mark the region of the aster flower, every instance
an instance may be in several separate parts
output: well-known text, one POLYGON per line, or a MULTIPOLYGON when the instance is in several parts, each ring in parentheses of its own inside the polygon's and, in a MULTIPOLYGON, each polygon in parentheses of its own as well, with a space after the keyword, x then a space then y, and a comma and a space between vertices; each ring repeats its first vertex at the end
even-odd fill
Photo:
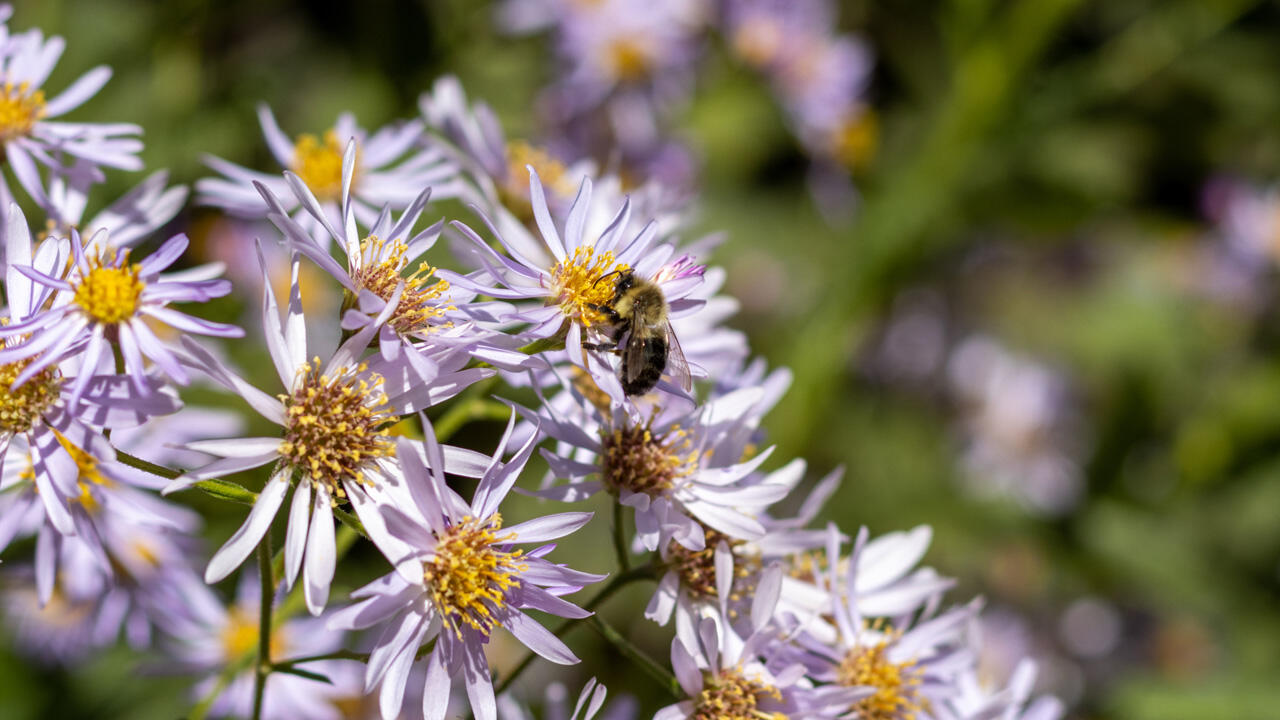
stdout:
MULTIPOLYGON (((185 235, 176 235, 140 263, 129 263, 129 250, 110 247, 107 230, 99 230, 86 246, 74 229, 69 242, 73 263, 67 270, 50 272, 19 263, 10 267, 51 291, 65 293, 47 309, 0 328, 0 337, 31 335, 31 339, 0 351, 0 362, 30 361, 16 379, 16 384, 22 384, 73 352, 90 368, 110 355, 110 343, 118 340, 129 378, 140 393, 150 388, 144 357, 150 360, 171 379, 184 384, 189 380, 173 351, 158 338, 148 322, 158 321, 181 331, 220 337, 243 337, 239 327, 199 319, 168 307, 172 302, 201 302, 230 293, 230 281, 206 277, 221 270, 215 266, 199 268, 194 272, 160 275, 162 271, 177 261, 189 243, 185 235)), ((16 242, 30 244, 29 229, 10 222, 9 235, 21 235, 16 242)), ((89 376, 83 375, 70 391, 73 403, 85 392, 89 376)))
MULTIPOLYGON (((349 142, 355 141, 357 154, 350 181, 354 218, 365 227, 373 224, 385 204, 397 209, 407 207, 425 187, 434 187, 438 196, 449 196, 448 184, 456 170, 439 150, 421 143, 423 127, 419 120, 387 126, 371 134, 356 124, 355 116, 347 112, 339 116, 333 128, 325 132, 323 138, 304 133, 293 143, 280 129, 268 105, 259 105, 258 114, 268 148, 282 168, 290 171, 317 197, 324 216, 335 226, 343 224, 339 202, 343 186, 343 153, 349 142)), ((263 216, 269 209, 253 185, 260 182, 278 197, 288 196, 289 186, 280 176, 250 170, 215 157, 205 157, 206 163, 223 177, 202 179, 196 183, 199 203, 215 206, 239 217, 254 218, 263 216)), ((306 231, 322 238, 323 226, 291 201, 284 206, 306 231)))
POLYGON ((389 363, 366 365, 358 357, 397 304, 394 296, 376 322, 348 339, 323 366, 318 357, 308 361, 305 318, 297 279, 298 258, 295 253, 292 266, 292 289, 287 314, 283 321, 270 284, 264 279, 263 323, 267 346, 286 394, 274 398, 237 376, 206 350, 184 338, 189 362, 220 384, 241 396, 254 410, 283 429, 282 436, 199 441, 187 446, 221 458, 176 480, 165 489, 166 493, 192 486, 195 482, 274 463, 271 475, 241 528, 213 555, 205 574, 206 582, 220 581, 241 565, 268 530, 290 487, 296 484, 291 505, 285 550, 286 583, 290 588, 302 569, 307 608, 318 615, 326 604, 336 563, 333 506, 349 501, 367 528, 380 522, 370 493, 386 482, 396 482, 400 472, 389 428, 404 414, 425 408, 452 396, 488 373, 480 369, 459 370, 465 358, 425 383, 401 366, 389 363))
MULTIPOLYGON (((773 622, 782 574, 780 567, 775 565, 765 571, 749 612, 749 631, 745 638, 734 631, 723 605, 718 612, 709 613, 687 632, 678 633, 672 644, 671 661, 678 682, 687 698, 657 711, 654 720, 696 720, 709 717, 835 717, 834 713, 822 712, 835 701, 855 699, 859 692, 848 688, 841 694, 815 695, 805 679, 805 667, 798 663, 769 662, 774 647, 785 640, 773 622)), ((718 581, 728 590, 728 583, 722 578, 718 581)))
POLYGON ((435 244, 443 224, 442 220, 417 233, 411 233, 431 195, 431 188, 425 189, 395 221, 387 207, 364 235, 356 230, 349 189, 356 155, 353 142, 344 154, 344 181, 341 195, 342 231, 330 224, 311 189, 288 172, 286 178, 297 202, 324 228, 325 240, 317 241, 287 215, 280 200, 264 185, 257 186, 271 211, 268 217, 284 234, 286 243, 340 282, 345 291, 342 327, 349 332, 361 330, 373 324, 399 289, 398 304, 390 309, 390 317, 379 327, 377 342, 380 354, 388 361, 396 361, 402 353, 423 377, 430 379, 439 369, 427 356, 444 346, 469 347, 482 336, 457 311, 458 306, 470 302, 475 294, 452 288, 449 282, 433 278, 435 269, 421 261, 409 276, 402 275, 405 269, 435 244), (346 254, 346 268, 334 260, 329 250, 331 239, 346 254), (432 342, 421 347, 415 344, 429 337, 432 342))
POLYGON ((47 665, 72 665, 84 661, 100 645, 94 641, 98 595, 90 593, 77 593, 73 595, 58 591, 45 601, 40 599, 34 585, 34 569, 30 567, 11 567, 6 563, 7 570, 0 584, 0 613, 13 636, 13 651, 47 665))
MULTIPOLYGON (((168 669, 206 676, 192 689, 194 697, 204 697, 216 687, 218 673, 255 652, 259 643, 259 585, 255 574, 245 574, 238 587, 235 602, 228 607, 206 586, 199 583, 183 584, 164 646, 171 659, 168 669)), ((277 720, 305 718, 320 720, 339 720, 345 716, 335 703, 347 689, 340 684, 331 684, 284 673, 273 673, 266 684, 262 717, 277 720)), ((343 646, 343 634, 327 630, 325 618, 301 618, 273 624, 269 645, 273 660, 331 653, 343 646)), ((215 717, 249 717, 254 701, 254 669, 250 666, 234 676, 212 704, 210 714, 215 717)), ((344 664, 340 661, 321 661, 306 665, 309 670, 333 679, 345 676, 344 664)))
POLYGON ((946 703, 934 709, 934 714, 941 720, 968 720, 972 719, 1007 720, 1060 720, 1065 712, 1062 702, 1053 696, 1041 696, 1031 700, 1036 673, 1035 662, 1023 657, 1019 662, 1010 677, 1006 686, 994 689, 984 687, 975 669, 970 669, 960 676, 957 682, 958 693, 946 703))
POLYGON ((652 552, 674 539, 689 550, 703 551, 706 527, 734 538, 753 540, 762 537, 766 531, 757 516, 766 508, 788 494, 800 477, 787 468, 769 473, 756 472, 772 453, 772 447, 755 454, 748 446, 762 392, 754 387, 716 398, 692 412, 653 411, 647 419, 635 420, 619 406, 605 411, 580 396, 577 412, 567 416, 547 406, 525 413, 538 419, 546 434, 560 442, 555 453, 543 452, 555 477, 568 479, 568 484, 543 488, 539 496, 576 501, 606 489, 635 511, 636 532, 641 545, 652 552))
POLYGON ((839 537, 833 526, 829 531, 827 580, 831 601, 831 614, 836 629, 835 640, 821 640, 805 630, 794 637, 798 652, 784 651, 783 655, 806 665, 810 679, 827 684, 818 692, 836 694, 848 688, 861 688, 865 694, 845 709, 861 717, 890 720, 912 717, 933 717, 928 710, 955 695, 958 675, 974 664, 974 656, 964 643, 963 630, 978 608, 977 602, 935 615, 936 605, 934 598, 919 612, 913 604, 907 612, 887 617, 874 615, 864 608, 861 595, 864 550, 868 547, 865 528, 859 533, 844 574, 838 569, 839 537))
MULTIPOLYGON (((135 124, 74 123, 52 120, 79 106, 94 95, 112 75, 109 68, 100 66, 83 75, 61 93, 47 101, 43 86, 65 48, 61 37, 45 38, 39 29, 6 36, 0 59, 0 148, 20 185, 42 207, 50 207, 49 199, 40 179, 39 165, 61 172, 60 157, 68 155, 96 167, 103 166, 129 170, 141 169, 142 164, 137 155, 143 145, 136 137, 142 130, 135 124)), ((4 186, 0 209, 8 211, 9 191, 4 186)))
POLYGON ((961 432, 964 443, 962 459, 967 470, 967 487, 980 496, 1005 496, 1038 514, 1059 515, 1074 507, 1084 487, 1077 455, 1083 442, 1081 425, 1071 409, 1069 388, 1064 376, 1047 366, 1008 351, 989 339, 977 337, 966 340, 955 349, 947 367, 950 383, 962 409, 961 432))
MULTIPOLYGON (((160 391, 161 383, 149 376, 145 379, 147 392, 138 393, 128 378, 103 373, 103 368, 79 358, 64 363, 45 363, 37 372, 27 372, 35 360, 29 358, 0 363, 0 460, 4 459, 14 439, 31 455, 31 490, 52 526, 62 535, 76 532, 67 503, 79 495, 77 465, 64 447, 64 443, 97 457, 110 457, 111 449, 100 429, 138 425, 150 417, 175 412, 180 405, 174 395, 160 391)), ((68 257, 59 243, 43 243, 34 256, 25 219, 16 205, 12 205, 7 219, 5 243, 8 265, 5 276, 5 296, 8 300, 9 327, 22 324, 49 301, 54 291, 45 285, 33 283, 20 267, 47 273, 64 266, 68 257)))
POLYGON ((395 565, 395 570, 351 594, 358 602, 334 614, 331 627, 354 630, 380 626, 381 637, 371 654, 366 677, 366 690, 381 684, 380 705, 384 719, 398 716, 409 672, 420 645, 435 640, 425 659, 426 671, 423 712, 427 720, 443 718, 454 676, 461 673, 476 720, 493 720, 496 716, 495 697, 483 648, 497 628, 504 628, 537 654, 557 664, 573 664, 579 660, 561 641, 523 612, 531 608, 566 618, 582 618, 591 614, 558 597, 604 577, 580 572, 544 560, 551 544, 526 552, 514 546, 551 540, 570 534, 590 520, 591 513, 559 513, 504 527, 498 510, 531 455, 537 437, 532 437, 508 461, 501 460, 513 423, 504 435, 469 504, 445 483, 442 454, 428 426, 425 466, 408 439, 398 440, 406 483, 393 489, 394 499, 379 508, 385 520, 382 530, 369 529, 374 542, 395 565))

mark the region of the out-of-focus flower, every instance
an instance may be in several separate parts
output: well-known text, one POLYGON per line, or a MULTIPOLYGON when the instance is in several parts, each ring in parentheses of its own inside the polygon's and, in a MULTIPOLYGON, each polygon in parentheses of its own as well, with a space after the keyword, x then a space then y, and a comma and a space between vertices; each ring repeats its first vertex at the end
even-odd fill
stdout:
MULTIPOLYGON (((260 587, 255 576, 247 573, 239 584, 235 603, 227 607, 205 586, 197 582, 182 585, 174 600, 181 603, 172 617, 165 647, 172 660, 167 669, 207 676, 193 688, 193 696, 200 700, 217 689, 218 673, 245 660, 259 649, 259 628, 260 587)), ((335 702, 351 689, 340 680, 349 675, 349 665, 340 661, 319 661, 306 664, 306 670, 335 680, 332 684, 284 673, 274 673, 266 684, 262 717, 277 720, 312 718, 319 720, 338 720, 345 717, 335 702)), ((274 624, 268 642, 272 661, 330 653, 342 647, 344 635, 327 629, 325 618, 302 618, 274 624)), ((250 662, 223 687, 209 709, 212 717, 249 717, 254 701, 254 670, 250 662)))
POLYGON ((481 370, 442 371, 433 383, 423 383, 389 363, 383 375, 360 361, 359 356, 396 304, 389 304, 378 321, 352 336, 323 367, 318 357, 308 362, 305 320, 297 281, 298 258, 293 259, 293 282, 287 316, 283 321, 270 283, 264 280, 264 323, 267 347, 287 395, 272 397, 232 373, 208 351, 186 340, 190 361, 217 382, 241 396, 260 414, 283 428, 283 436, 197 441, 188 447, 223 458, 187 474, 167 487, 166 493, 192 486, 195 482, 276 462, 276 466, 244 524, 212 558, 206 571, 206 581, 217 582, 239 566, 265 534, 296 476, 298 480, 291 508, 285 555, 286 583, 291 587, 306 557, 304 587, 308 610, 317 615, 324 608, 335 568, 334 505, 348 500, 367 526, 378 521, 369 492, 399 475, 390 428, 402 414, 425 408, 456 393, 485 374, 481 370))
MULTIPOLYGON (((9 267, 50 291, 60 293, 49 308, 34 307, 31 315, 0 328, 0 337, 30 336, 29 340, 0 350, 0 362, 28 362, 14 384, 25 383, 72 353, 87 367, 95 367, 110 354, 111 341, 118 341, 130 381, 139 392, 149 392, 151 381, 143 358, 150 360, 171 379, 184 384, 189 380, 173 351, 157 336, 149 323, 158 322, 184 332, 227 338, 244 336, 237 326, 203 320, 168 307, 173 302, 201 302, 230 293, 230 281, 209 277, 221 273, 220 266, 207 266, 161 276, 161 272, 177 261, 189 243, 185 235, 175 235, 154 253, 138 263, 129 263, 129 250, 110 247, 107 229, 98 230, 86 246, 74 229, 69 240, 50 237, 46 243, 69 243, 73 264, 63 272, 60 265, 46 270, 12 261, 9 267)), ((10 221, 8 243, 30 245, 29 228, 10 221)), ((84 392, 90 376, 82 374, 70 391, 73 405, 84 392)), ((10 211, 16 219, 21 213, 10 211)))
POLYGON ((68 177, 56 174, 51 178, 49 190, 50 205, 47 234, 69 237, 71 230, 79 230, 81 237, 93 237, 98 230, 107 230, 112 246, 128 247, 143 239, 172 219, 181 209, 188 195, 186 186, 167 187, 169 172, 162 170, 151 174, 134 188, 88 220, 82 223, 91 184, 85 173, 73 173, 68 177))
POLYGON ((406 483, 390 489, 391 500, 380 507, 386 524, 370 530, 372 539, 395 566, 395 571, 352 593, 357 603, 334 614, 331 627, 354 630, 383 626, 380 639, 371 654, 365 682, 368 691, 381 683, 380 706, 384 719, 398 716, 408 676, 420 646, 434 638, 435 644, 427 655, 423 712, 427 720, 444 718, 453 677, 461 673, 476 720, 494 720, 496 709, 489 668, 483 648, 496 628, 504 628, 541 657, 561 665, 579 662, 567 646, 523 611, 533 609, 568 618, 582 618, 591 614, 558 597, 604 578, 548 562, 542 557, 555 546, 548 544, 528 552, 513 548, 518 544, 547 542, 574 532, 590 519, 591 513, 558 513, 504 527, 498 510, 532 453, 538 436, 532 436, 508 461, 501 460, 515 421, 514 416, 471 500, 468 504, 447 485, 444 475, 445 460, 429 426, 426 433, 426 465, 408 439, 397 441, 406 483))
POLYGON ((1069 404, 1066 380, 1049 368, 1013 354, 988 339, 979 337, 966 340, 953 352, 947 372, 963 412, 964 458, 970 485, 980 494, 1010 496, 1034 512, 1053 515, 1066 512, 1074 506, 1082 489, 1078 457, 1083 441, 1081 430, 1069 404))
MULTIPOLYGON (((607 693, 606 688, 593 677, 584 685, 571 712, 566 703, 568 694, 563 684, 556 682, 546 687, 542 717, 546 720, 592 720, 603 708, 607 693)), ((500 720, 534 720, 535 716, 530 710, 520 704, 509 693, 497 697, 497 715, 500 720)), ((625 696, 620 700, 612 703, 601 716, 601 720, 636 720, 638 713, 634 698, 625 696)))
MULTIPOLYGON (((137 156, 143 145, 137 137, 142 131, 138 125, 119 123, 76 123, 52 120, 78 107, 94 95, 110 78, 111 70, 105 66, 96 67, 80 77, 69 88, 47 100, 43 86, 65 48, 62 37, 45 38, 38 28, 21 33, 3 35, 0 50, 0 150, 19 183, 30 197, 43 208, 52 209, 52 204, 40 178, 40 164, 56 173, 72 173, 80 177, 101 179, 100 166, 139 171, 143 164, 137 156), (79 160, 73 168, 62 167, 61 161, 64 154, 79 160)), ((7 210, 12 197, 0 174, 0 221, 7 210)))
MULTIPOLYGON (((356 157, 349 181, 354 218, 365 227, 374 224, 382 207, 405 208, 427 187, 433 187, 437 196, 449 196, 448 183, 457 170, 439 149, 422 143, 423 124, 416 120, 385 127, 371 134, 358 126, 352 113, 340 114, 333 128, 325 132, 323 138, 303 133, 294 143, 281 131, 269 107, 260 105, 258 115, 269 150, 283 169, 291 171, 317 198, 323 215, 336 227, 344 223, 339 202, 343 187, 343 153, 349 142, 356 144, 356 157)), ((215 157, 205 157, 206 163, 224 177, 203 179, 197 182, 198 201, 224 210, 239 217, 256 218, 266 215, 269 208, 253 184, 259 183, 269 188, 277 197, 290 197, 285 207, 312 237, 323 238, 324 226, 293 203, 287 182, 279 175, 253 171, 215 157)))

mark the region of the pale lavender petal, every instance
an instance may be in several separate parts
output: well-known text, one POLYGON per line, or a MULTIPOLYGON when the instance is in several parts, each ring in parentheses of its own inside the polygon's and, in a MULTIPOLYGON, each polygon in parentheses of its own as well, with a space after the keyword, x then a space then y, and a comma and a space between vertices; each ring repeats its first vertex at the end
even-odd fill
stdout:
POLYGON ((286 587, 291 590, 301 567, 308 532, 311 500, 311 489, 310 482, 299 482, 295 489, 288 521, 285 546, 285 571, 286 587))
POLYGON ((565 512, 537 518, 508 527, 505 531, 516 534, 515 542, 541 542, 558 538, 569 534, 584 526, 593 516, 593 512, 565 512))
POLYGON ((312 615, 319 615, 326 605, 336 565, 336 555, 333 514, 330 505, 330 493, 324 483, 315 487, 314 500, 314 508, 309 529, 305 557, 304 592, 306 604, 312 615))
POLYGON ((215 553, 206 570, 205 580, 208 584, 222 580, 243 563, 268 530, 289 486, 288 471, 282 471, 273 476, 263 489, 245 521, 232 537, 215 553))
POLYGON ((503 620, 503 625, 519 640, 537 654, 554 663, 565 665, 577 664, 579 660, 565 644, 550 631, 526 615, 520 612, 515 612, 503 620))

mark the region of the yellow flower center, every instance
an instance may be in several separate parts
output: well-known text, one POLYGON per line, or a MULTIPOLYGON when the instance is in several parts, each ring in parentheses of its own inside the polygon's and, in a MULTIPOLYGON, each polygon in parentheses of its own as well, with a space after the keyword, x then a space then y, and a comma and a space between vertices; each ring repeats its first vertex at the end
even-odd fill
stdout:
POLYGON ((879 132, 877 116, 869 110, 853 113, 841 124, 832 137, 832 151, 835 159, 849 169, 858 170, 864 169, 872 161, 878 142, 879 132))
POLYGON ((659 496, 671 490, 677 480, 693 473, 696 464, 687 433, 677 426, 660 435, 656 435, 651 431, 652 418, 644 424, 614 430, 603 435, 602 478, 606 488, 615 493, 623 489, 652 496, 659 496))
MULTIPOLYGON (((345 148, 339 141, 335 130, 331 129, 325 132, 323 142, 313 134, 303 134, 298 137, 294 150, 294 160, 292 169, 321 202, 338 200, 341 195, 343 155, 345 148)), ((357 145, 357 168, 359 165, 359 149, 357 145)), ((356 180, 353 176, 353 187, 356 180)))
POLYGON ((46 411, 57 402, 62 383, 62 378, 56 367, 48 367, 16 389, 11 386, 18 376, 35 358, 31 358, 0 366, 0 432, 21 433, 31 430, 43 417, 46 411))
POLYGON ((498 614, 505 609, 507 592, 519 584, 518 573, 528 568, 519 561, 523 554, 521 550, 505 551, 493 547, 513 538, 511 534, 500 536, 501 516, 495 513, 486 523, 469 516, 446 529, 438 538, 433 557, 424 564, 424 582, 445 626, 460 638, 463 626, 479 631, 487 638, 498 619, 498 614))
POLYGON ((552 271, 551 290, 552 302, 558 303, 564 315, 579 322, 585 327, 590 327, 594 324, 608 324, 608 318, 592 306, 607 306, 615 295, 615 284, 604 277, 612 272, 624 272, 630 268, 625 264, 615 266, 616 258, 610 250, 596 256, 594 247, 588 246, 577 247, 572 256, 559 263, 552 271))
POLYGON ((856 710, 859 718, 870 720, 914 720, 924 708, 925 699, 918 694, 922 673, 913 660, 895 664, 887 658, 887 641, 882 641, 877 644, 852 649, 841 663, 837 671, 839 684, 850 687, 867 685, 876 689, 873 694, 855 703, 852 709, 856 710))
MULTIPOLYGON (((220 636, 225 662, 230 663, 238 661, 257 650, 259 639, 259 617, 238 607, 233 607, 229 612, 226 626, 222 630, 220 636)), ((287 644, 283 630, 277 629, 272 632, 269 642, 270 658, 280 658, 286 654, 287 644)))
POLYGON ((640 81, 648 76, 652 65, 650 53, 646 47, 633 39, 624 37, 616 40, 608 46, 608 60, 610 69, 614 77, 620 82, 626 83, 640 81))
POLYGON ((42 89, 31 92, 27 81, 16 85, 6 82, 0 88, 0 145, 29 135, 35 124, 45 115, 45 99, 42 89))
POLYGON ((522 223, 531 224, 534 220, 530 196, 530 179, 527 166, 532 166, 537 172, 545 191, 549 194, 562 197, 572 196, 574 189, 568 180, 566 168, 561 162, 544 150, 519 140, 508 142, 506 150, 507 162, 506 180, 498 186, 499 199, 522 223))
POLYGON ((310 366, 305 367, 302 381, 291 396, 280 396, 286 408, 286 428, 279 450, 285 464, 302 472, 313 484, 326 486, 336 502, 346 497, 342 481, 369 482, 366 472, 377 459, 394 455, 395 447, 390 437, 389 427, 397 420, 382 389, 383 379, 378 375, 368 379, 358 377, 366 368, 362 365, 354 371, 344 369, 332 377, 320 373, 320 361, 317 357, 310 366))
MULTIPOLYGON (((397 239, 389 243, 370 235, 361 242, 365 257, 385 259, 364 265, 353 274, 353 279, 358 287, 368 290, 385 301, 391 298, 398 282, 404 280, 405 286, 398 305, 388 323, 400 334, 423 333, 429 331, 433 321, 443 316, 446 311, 454 309, 452 305, 441 305, 439 299, 451 288, 447 280, 432 280, 435 269, 423 262, 411 275, 401 276, 402 272, 407 265, 405 255, 407 248, 403 241, 397 239), (391 249, 390 254, 384 256, 383 248, 389 244, 391 249)), ((451 323, 444 323, 439 326, 448 327, 451 323)))
POLYGON ((694 709, 692 717, 696 720, 786 720, 786 715, 779 712, 770 712, 759 709, 761 702, 769 699, 780 700, 782 696, 777 689, 755 678, 746 677, 741 668, 728 668, 716 674, 704 673, 703 689, 694 700, 694 709))
MULTIPOLYGON (((713 599, 717 598, 715 559, 716 546, 723 540, 728 543, 731 550, 746 543, 709 528, 704 528, 705 546, 703 550, 697 551, 690 550, 677 543, 670 544, 668 564, 678 573, 682 587, 699 599, 713 599)), ((735 557, 734 570, 734 582, 729 600, 733 603, 739 601, 749 589, 738 582, 747 579, 759 563, 751 558, 735 557)))
POLYGON ((94 320, 103 324, 116 324, 133 316, 138 308, 141 295, 146 286, 139 276, 141 266, 137 264, 115 267, 103 266, 101 258, 89 258, 91 269, 75 286, 74 301, 94 320))

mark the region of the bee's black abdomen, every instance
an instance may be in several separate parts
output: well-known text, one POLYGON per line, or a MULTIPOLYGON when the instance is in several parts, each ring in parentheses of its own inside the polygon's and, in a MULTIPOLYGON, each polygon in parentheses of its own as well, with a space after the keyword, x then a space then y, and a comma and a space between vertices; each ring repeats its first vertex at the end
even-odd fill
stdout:
MULTIPOLYGON (((633 377, 627 377, 625 371, 622 380, 622 386, 626 395, 640 395, 649 392, 657 384, 665 369, 668 356, 668 344, 665 336, 657 336, 641 340, 638 351, 642 353, 642 361, 639 372, 633 377)), ((629 367, 628 354, 635 351, 630 344, 624 351, 622 359, 623 368, 629 367)))

